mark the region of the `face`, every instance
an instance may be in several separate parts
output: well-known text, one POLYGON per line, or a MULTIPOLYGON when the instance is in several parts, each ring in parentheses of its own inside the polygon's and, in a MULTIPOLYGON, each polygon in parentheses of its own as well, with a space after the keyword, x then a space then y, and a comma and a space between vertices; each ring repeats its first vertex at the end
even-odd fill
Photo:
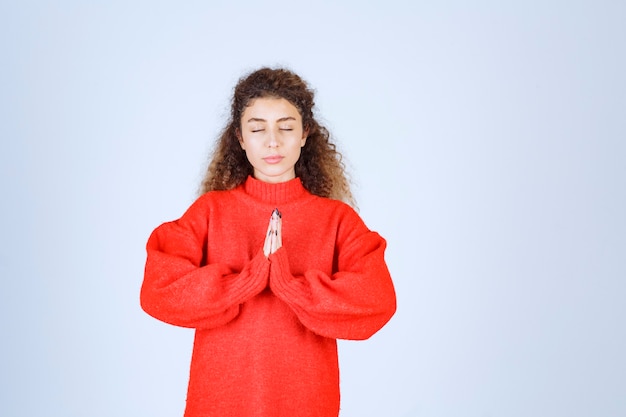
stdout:
POLYGON ((239 142, 254 170, 254 177, 259 180, 270 183, 278 183, 288 181, 295 178, 295 165, 298 160, 308 132, 303 129, 302 119, 297 108, 284 98, 258 98, 251 101, 250 105, 244 111, 240 121, 239 142))

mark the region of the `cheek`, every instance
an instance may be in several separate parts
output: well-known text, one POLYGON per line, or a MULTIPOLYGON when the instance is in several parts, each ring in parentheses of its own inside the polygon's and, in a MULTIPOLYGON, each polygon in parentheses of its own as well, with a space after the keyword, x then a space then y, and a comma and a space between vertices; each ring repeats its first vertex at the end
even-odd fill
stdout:
POLYGON ((239 140, 239 144, 243 150, 247 150, 246 151, 255 149, 256 144, 254 140, 253 141, 254 138, 247 137, 245 136, 241 136, 239 140))

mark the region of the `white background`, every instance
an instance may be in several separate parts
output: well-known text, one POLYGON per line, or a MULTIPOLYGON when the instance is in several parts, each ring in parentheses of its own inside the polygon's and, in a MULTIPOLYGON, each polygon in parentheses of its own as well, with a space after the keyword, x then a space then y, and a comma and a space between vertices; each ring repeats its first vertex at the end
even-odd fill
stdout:
POLYGON ((397 288, 399 309, 389 325, 367 342, 341 342, 342 417, 626 416, 626 5, 620 1, 291 1, 145 1, 3 1, 0 6, 0 194, 2 199, 0 225, 0 416, 139 417, 182 416, 193 331, 163 324, 141 312, 138 299, 148 234, 161 222, 177 218, 195 198, 210 148, 225 121, 232 87, 241 75, 262 65, 287 65, 316 88, 320 119, 331 129, 350 166, 362 218, 388 240, 387 259, 397 288))

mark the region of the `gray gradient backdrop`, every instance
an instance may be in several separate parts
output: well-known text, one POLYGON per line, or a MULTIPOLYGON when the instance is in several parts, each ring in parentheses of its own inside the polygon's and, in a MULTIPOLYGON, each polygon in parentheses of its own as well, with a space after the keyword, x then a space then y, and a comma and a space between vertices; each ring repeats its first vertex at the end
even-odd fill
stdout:
POLYGON ((399 311, 386 328, 366 342, 341 342, 342 417, 626 416, 626 110, 626 5, 620 1, 478 1, 388 2, 137 1, 1 1, 0 6, 1 213, 0 266, 0 416, 135 417, 182 416, 193 331, 159 323, 142 312, 138 302, 147 236, 159 223, 179 217, 195 196, 211 144, 223 125, 231 89, 240 75, 261 65, 287 65, 308 80, 318 91, 319 114, 336 138, 349 163, 362 216, 368 225, 388 238, 388 261, 398 291, 399 311))

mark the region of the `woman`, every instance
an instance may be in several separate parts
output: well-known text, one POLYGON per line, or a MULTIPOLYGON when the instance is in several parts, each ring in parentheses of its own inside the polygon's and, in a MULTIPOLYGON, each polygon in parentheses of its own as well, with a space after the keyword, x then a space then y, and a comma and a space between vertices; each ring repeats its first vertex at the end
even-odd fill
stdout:
POLYGON ((147 313, 167 323, 196 329, 185 413, 185 417, 208 416, 337 416, 339 412, 339 376, 336 339, 364 340, 379 330, 394 315, 396 304, 394 289, 384 258, 385 240, 367 227, 350 205, 352 198, 341 157, 329 139, 329 133, 313 118, 314 94, 300 77, 288 70, 263 68, 241 79, 235 88, 230 119, 218 142, 203 183, 202 194, 178 220, 160 225, 148 239, 145 276, 141 291, 141 306, 147 313))

